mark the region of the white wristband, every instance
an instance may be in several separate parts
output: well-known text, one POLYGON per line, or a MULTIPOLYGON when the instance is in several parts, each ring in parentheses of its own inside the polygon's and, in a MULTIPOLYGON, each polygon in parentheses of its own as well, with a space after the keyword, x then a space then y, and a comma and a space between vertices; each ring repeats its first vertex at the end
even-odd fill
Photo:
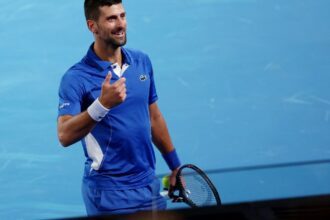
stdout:
POLYGON ((106 116, 110 109, 108 109, 101 104, 98 98, 87 108, 88 115, 89 114, 92 119, 98 122, 100 121, 106 116))

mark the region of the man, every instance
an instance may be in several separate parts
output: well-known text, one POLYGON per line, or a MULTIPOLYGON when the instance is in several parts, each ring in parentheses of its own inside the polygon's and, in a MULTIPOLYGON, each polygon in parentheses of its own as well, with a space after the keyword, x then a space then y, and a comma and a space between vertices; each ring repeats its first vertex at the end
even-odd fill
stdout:
POLYGON ((152 141, 160 151, 171 170, 170 181, 171 186, 175 184, 175 178, 180 162, 172 143, 165 121, 156 103, 158 98, 155 87, 152 67, 148 56, 141 52, 122 47, 126 44, 126 14, 121 0, 85 0, 84 6, 88 29, 92 32, 95 40, 82 60, 69 69, 64 75, 60 84, 59 95, 58 137, 62 145, 66 147, 80 140, 84 148, 86 158, 82 189, 83 197, 88 215, 93 215, 115 213, 128 213, 140 210, 161 209, 166 209, 166 201, 159 195, 160 187, 159 181, 155 176, 155 157, 152 145, 152 141))

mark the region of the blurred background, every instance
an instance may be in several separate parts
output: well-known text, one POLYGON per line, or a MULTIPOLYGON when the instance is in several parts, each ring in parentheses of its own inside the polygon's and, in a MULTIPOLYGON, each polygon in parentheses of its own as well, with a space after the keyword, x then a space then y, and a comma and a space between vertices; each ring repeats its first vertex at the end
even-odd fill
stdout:
MULTIPOLYGON (((330 52, 330 2, 326 0, 175 0, 162 1, 142 0, 124 0, 128 22, 128 47, 139 49, 149 54, 153 63, 160 107, 166 119, 174 142, 183 163, 192 163, 210 172, 210 176, 216 185, 225 204, 281 198, 287 198, 330 193, 330 52)), ((47 0, 14 1, 0 0, 0 115, 0 219, 39 219, 84 216, 85 212, 80 192, 84 156, 80 143, 65 149, 58 143, 56 129, 59 82, 65 71, 84 56, 93 40, 85 24, 82 0, 47 0)), ((168 173, 167 167, 157 151, 157 174, 162 175, 168 173)))

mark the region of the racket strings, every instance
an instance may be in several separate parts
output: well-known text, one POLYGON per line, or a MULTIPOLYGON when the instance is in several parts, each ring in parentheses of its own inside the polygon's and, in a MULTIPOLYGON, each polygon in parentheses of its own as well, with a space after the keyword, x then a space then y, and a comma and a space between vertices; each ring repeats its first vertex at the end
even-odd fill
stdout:
POLYGON ((216 199, 208 183, 200 174, 195 171, 189 170, 181 172, 181 182, 184 189, 185 197, 187 198, 198 207, 202 206, 206 206, 213 205, 217 203, 216 199))

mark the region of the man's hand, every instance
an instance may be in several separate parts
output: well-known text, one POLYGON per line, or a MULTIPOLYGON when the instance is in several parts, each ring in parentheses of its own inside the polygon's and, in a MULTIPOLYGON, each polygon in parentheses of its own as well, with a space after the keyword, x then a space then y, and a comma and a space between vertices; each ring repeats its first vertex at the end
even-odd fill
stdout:
MULTIPOLYGON (((170 184, 168 194, 170 197, 171 199, 172 197, 172 202, 182 202, 183 197, 179 197, 181 196, 177 194, 174 194, 175 191, 179 189, 176 188, 176 178, 179 168, 178 168, 174 170, 173 170, 170 176, 169 175, 169 180, 170 184)), ((185 187, 185 182, 183 178, 181 176, 181 180, 184 187, 185 187)))
POLYGON ((173 170, 169 177, 169 181, 170 185, 169 188, 169 194, 170 194, 176 190, 175 188, 176 184, 176 176, 179 169, 178 167, 177 169, 173 170))
POLYGON ((112 85, 110 82, 112 75, 110 71, 102 84, 101 94, 99 98, 100 103, 105 107, 109 109, 114 107, 124 102, 127 96, 126 91, 126 80, 125 78, 121 78, 114 83, 112 85))

